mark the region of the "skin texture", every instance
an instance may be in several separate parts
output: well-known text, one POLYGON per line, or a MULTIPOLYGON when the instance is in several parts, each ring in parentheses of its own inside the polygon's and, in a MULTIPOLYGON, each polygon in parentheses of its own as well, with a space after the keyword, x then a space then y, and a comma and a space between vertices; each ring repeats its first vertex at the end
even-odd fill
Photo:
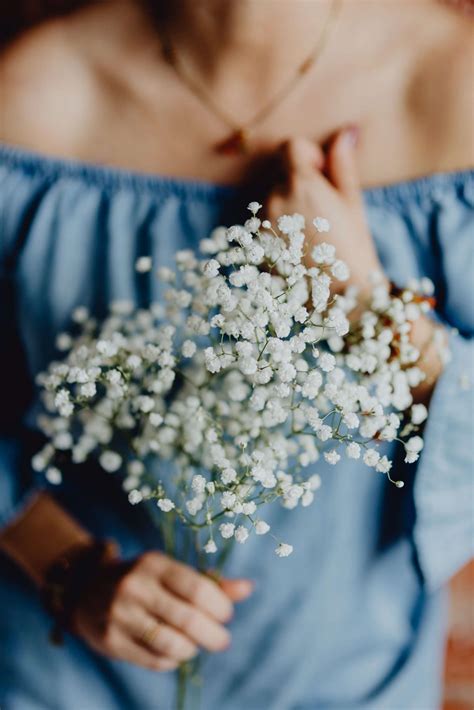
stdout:
MULTIPOLYGON (((49 154, 147 172, 236 184, 263 167, 270 158, 281 168, 271 173, 265 209, 269 217, 298 211, 310 218, 323 212, 333 225, 329 238, 351 269, 353 283, 365 288, 369 273, 380 267, 362 208, 361 187, 395 182, 434 172, 465 168, 473 163, 471 68, 473 59, 472 20, 433 0, 347 0, 317 66, 278 109, 252 133, 250 154, 230 158, 217 155, 211 148, 230 133, 223 123, 188 91, 161 57, 153 2, 146 13, 138 2, 111 0, 37 27, 14 41, 0 57, 0 140, 49 154)), ((146 553, 130 564, 109 563, 100 570, 74 616, 77 634, 102 653, 163 672, 195 654, 198 647, 219 652, 231 641, 224 627, 235 603, 249 596, 253 585, 245 580, 214 582, 158 553, 146 553)), ((328 10, 328 1, 298 2, 263 0, 178 0, 168 21, 168 32, 192 76, 206 86, 214 101, 243 122, 271 97, 311 49, 328 10)), ((42 571, 31 573, 36 538, 30 528, 41 519, 44 496, 39 496, 31 509, 0 536, 0 545, 40 583, 42 571)), ((52 560, 71 544, 84 540, 85 533, 65 521, 66 514, 48 500, 48 548, 40 558, 52 560)), ((435 352, 427 351, 424 362, 428 383, 417 396, 427 402, 441 366, 435 352)), ((416 344, 428 342, 431 325, 421 320, 413 337, 416 344)))

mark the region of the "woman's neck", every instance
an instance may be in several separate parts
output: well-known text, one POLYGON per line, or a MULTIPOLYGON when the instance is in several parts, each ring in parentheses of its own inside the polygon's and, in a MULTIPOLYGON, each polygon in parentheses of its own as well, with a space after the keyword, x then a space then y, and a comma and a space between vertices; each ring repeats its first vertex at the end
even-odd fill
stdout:
POLYGON ((148 3, 156 13, 176 51, 201 79, 216 88, 228 81, 228 77, 238 76, 248 86, 252 84, 271 86, 298 66, 313 49, 331 11, 331 6, 340 0, 202 0, 178 0, 163 11, 163 3, 148 3))

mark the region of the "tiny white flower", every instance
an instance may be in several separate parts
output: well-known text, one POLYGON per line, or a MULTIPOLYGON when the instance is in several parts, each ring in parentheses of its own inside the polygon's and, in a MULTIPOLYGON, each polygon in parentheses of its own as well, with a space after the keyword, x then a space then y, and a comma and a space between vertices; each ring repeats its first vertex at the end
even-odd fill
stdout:
POLYGON ((221 535, 224 539, 228 539, 234 536, 235 526, 233 523, 222 523, 219 527, 219 531, 221 535))
POLYGON ((136 459, 131 461, 127 465, 127 470, 130 475, 135 476, 140 476, 145 472, 145 467, 143 462, 136 459))
POLYGON ((122 463, 122 457, 117 453, 113 451, 107 450, 102 452, 99 458, 99 462, 103 469, 108 472, 112 473, 117 471, 121 467, 122 463))
POLYGON ((236 495, 231 492, 227 491, 222 494, 221 499, 221 503, 223 508, 226 509, 232 509, 236 501, 236 495))
POLYGON ((266 522, 262 520, 260 520, 255 523, 255 531, 257 535, 264 535, 269 532, 270 528, 270 525, 266 522))
POLYGON ((62 475, 60 470, 57 467, 51 466, 46 469, 45 476, 49 483, 53 485, 59 485, 62 481, 62 475))
POLYGON ((314 474, 309 478, 308 482, 309 486, 312 491, 318 490, 320 487, 322 482, 320 477, 319 474, 314 474))
POLYGON ((368 449, 364 454, 363 459, 364 463, 369 466, 374 468, 377 464, 380 458, 380 454, 376 451, 373 449, 368 449))
POLYGON ((245 543, 249 536, 249 534, 248 530, 244 526, 240 525, 235 530, 234 536, 237 542, 242 544, 245 543))
POLYGON ((387 457, 388 456, 382 456, 377 463, 375 467, 378 472, 384 473, 388 473, 391 469, 392 463, 387 457))
POLYGON ((87 308, 83 306, 78 306, 80 307, 75 308, 72 314, 72 320, 76 323, 81 324, 85 323, 89 316, 89 312, 87 308))
POLYGON ((222 471, 222 472, 220 476, 221 480, 224 485, 229 485, 233 483, 237 480, 237 472, 232 468, 227 468, 222 471))
POLYGON ((419 425, 425 421, 428 415, 428 411, 425 405, 420 403, 421 404, 414 404, 411 408, 411 420, 414 425, 419 425))
POLYGON ((190 358, 195 354, 197 347, 194 341, 188 339, 183 342, 182 349, 182 353, 183 357, 190 358))
POLYGON ((54 437, 52 442, 55 449, 64 451, 72 448, 73 444, 73 437, 69 431, 59 431, 54 437))
POLYGON ((406 450, 415 453, 419 453, 423 448, 424 443, 422 438, 419 436, 413 436, 406 442, 405 446, 406 450))
POLYGON ((324 453, 324 457, 327 462, 332 465, 336 465, 340 460, 341 457, 336 450, 332 450, 324 453))
POLYGON ((203 506, 203 502, 200 497, 196 497, 192 499, 185 502, 186 508, 190 515, 195 516, 201 510, 203 506))
POLYGON ((293 551, 293 546, 289 544, 283 543, 279 543, 279 544, 275 550, 275 553, 281 558, 289 556, 293 551))
POLYGON ((64 352, 68 350, 72 347, 73 341, 71 336, 67 333, 59 333, 56 339, 56 345, 57 349, 64 352))
POLYGON ((352 412, 346 413, 343 418, 343 422, 344 422, 348 429, 354 429, 358 427, 360 422, 359 418, 355 413, 352 412))
POLYGON ((135 489, 130 491, 128 497, 130 504, 135 505, 139 503, 143 500, 143 496, 141 492, 139 490, 135 489))
POLYGON ((304 218, 301 214, 295 213, 292 215, 284 215, 278 218, 277 222, 279 230, 284 234, 289 234, 302 231, 305 226, 305 222, 304 218))
POLYGON ((341 260, 335 260, 330 269, 332 274, 334 278, 340 281, 347 281, 350 276, 350 272, 349 268, 346 263, 341 260))
POLYGON ((197 494, 201 494, 205 491, 207 482, 204 476, 200 475, 201 474, 197 474, 192 477, 191 487, 193 491, 197 494))
POLYGON ((92 382, 88 382, 80 386, 80 393, 82 397, 89 398, 94 397, 97 391, 96 383, 92 382))
POLYGON ((346 454, 349 458, 354 459, 359 459, 361 454, 361 450, 360 445, 355 442, 352 442, 347 445, 346 450, 346 454))
POLYGON ((331 372, 335 368, 336 362, 336 358, 330 353, 324 352, 320 354, 318 360, 318 364, 321 369, 325 372, 331 372))
POLYGON ((204 551, 208 554, 213 554, 213 553, 217 552, 217 546, 213 539, 209 539, 205 545, 204 546, 204 551))
POLYGON ((245 515, 250 515, 254 514, 257 508, 256 504, 253 500, 243 504, 242 507, 242 513, 245 515))
POLYGON ((109 341, 103 340, 99 340, 96 347, 98 352, 106 357, 113 357, 117 354, 118 350, 117 346, 113 343, 109 341))
POLYGON ((321 233, 329 232, 330 230, 330 225, 329 221, 325 218, 321 217, 317 217, 313 220, 313 224, 318 232, 321 233))
POLYGON ((164 422, 163 418, 161 414, 157 412, 151 412, 149 416, 149 418, 150 424, 154 427, 158 427, 164 422))
POLYGON ((332 428, 328 425, 322 424, 316 431, 317 436, 322 442, 329 440, 332 436, 332 432, 333 434, 332 428))
POLYGON ((205 276, 209 278, 213 278, 217 276, 221 267, 219 263, 216 259, 212 259, 205 263, 203 268, 203 272, 205 276))
POLYGON ((255 201, 251 201, 253 202, 250 202, 247 208, 253 215, 256 215, 258 211, 262 208, 262 205, 255 201))
POLYGON ((61 416, 65 417, 69 417, 73 413, 74 409, 74 405, 70 400, 70 396, 68 390, 64 389, 60 389, 57 393, 55 397, 54 403, 59 412, 61 416))
POLYGON ((175 508, 175 505, 173 501, 167 498, 162 498, 164 499, 159 499, 157 502, 157 506, 164 512, 169 512, 175 508))
POLYGON ((301 498, 301 503, 303 507, 307 507, 313 503, 314 499, 314 495, 313 491, 309 490, 306 490, 303 494, 301 498))
POLYGON ((153 409, 155 405, 155 401, 152 397, 146 395, 140 396, 137 401, 137 405, 141 412, 146 413, 150 413, 153 409))
POLYGON ((135 263, 135 268, 138 273, 146 273, 152 270, 152 260, 150 256, 142 256, 137 259, 135 263))

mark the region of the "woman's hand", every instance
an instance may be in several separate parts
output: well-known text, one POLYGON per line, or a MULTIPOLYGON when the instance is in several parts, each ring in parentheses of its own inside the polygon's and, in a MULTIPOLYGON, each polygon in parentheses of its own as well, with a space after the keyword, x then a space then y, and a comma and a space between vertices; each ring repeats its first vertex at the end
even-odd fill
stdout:
POLYGON ((141 556, 131 566, 116 562, 105 565, 101 570, 76 609, 73 620, 75 631, 96 650, 103 654, 158 671, 169 671, 196 655, 199 647, 215 652, 224 650, 230 645, 230 635, 224 625, 233 615, 233 603, 247 598, 252 590, 252 583, 246 580, 223 580, 218 584, 191 568, 157 552, 149 552, 141 556))
POLYGON ((382 270, 366 220, 355 158, 355 147, 358 129, 349 128, 339 132, 331 142, 326 157, 318 145, 306 139, 293 139, 284 144, 282 151, 286 176, 286 184, 271 193, 265 206, 266 215, 273 221, 283 214, 301 213, 309 224, 316 217, 328 218, 331 230, 327 233, 318 233, 315 228, 307 232, 314 234, 307 249, 308 257, 307 266, 311 265, 311 248, 321 242, 332 243, 336 248, 336 257, 346 262, 351 273, 348 283, 356 286, 363 292, 369 289, 369 278, 371 274, 382 270))

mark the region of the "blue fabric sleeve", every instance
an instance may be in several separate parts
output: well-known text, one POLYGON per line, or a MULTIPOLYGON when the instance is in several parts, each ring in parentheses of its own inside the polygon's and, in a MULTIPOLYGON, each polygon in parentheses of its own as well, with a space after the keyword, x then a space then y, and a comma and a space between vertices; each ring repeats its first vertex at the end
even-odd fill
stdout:
POLYGON ((441 586, 474 555, 474 491, 472 442, 474 438, 473 423, 474 408, 473 395, 474 372, 473 363, 473 340, 454 332, 450 336, 451 359, 438 381, 429 408, 429 414, 424 436, 425 443, 416 475, 414 492, 416 513, 414 536, 419 563, 427 588, 433 591, 441 586))
POLYGON ((12 257, 6 248, 5 210, 1 209, 0 217, 0 308, 0 372, 2 373, 0 417, 0 528, 12 520, 26 504, 29 497, 34 490, 34 475, 29 462, 34 445, 31 434, 24 425, 23 420, 31 398, 32 390, 31 378, 28 372, 24 350, 16 322, 16 308, 14 292, 14 279, 11 267, 12 257))

